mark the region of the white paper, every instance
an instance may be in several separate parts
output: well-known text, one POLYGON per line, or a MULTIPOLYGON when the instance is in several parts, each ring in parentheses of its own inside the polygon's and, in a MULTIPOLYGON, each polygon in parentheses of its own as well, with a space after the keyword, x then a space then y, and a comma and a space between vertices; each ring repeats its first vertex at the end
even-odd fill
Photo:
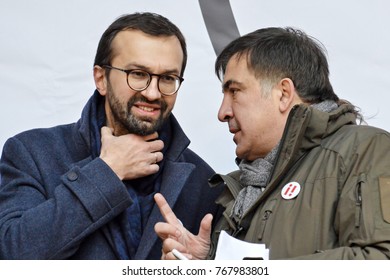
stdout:
POLYGON ((245 258, 260 258, 264 260, 269 260, 269 251, 264 244, 252 243, 240 240, 233 237, 228 234, 224 231, 221 231, 218 242, 217 247, 215 260, 241 260, 245 258))

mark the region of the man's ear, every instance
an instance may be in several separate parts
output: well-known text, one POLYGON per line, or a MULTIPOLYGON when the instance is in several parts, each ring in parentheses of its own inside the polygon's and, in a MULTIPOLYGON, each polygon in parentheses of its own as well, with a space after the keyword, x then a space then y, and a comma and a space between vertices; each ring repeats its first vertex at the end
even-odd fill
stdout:
POLYGON ((107 92, 107 82, 105 73, 105 69, 97 65, 95 65, 93 71, 93 73, 96 89, 99 91, 100 95, 105 96, 107 92))
POLYGON ((296 104, 301 102, 301 101, 295 89, 295 88, 294 84, 292 80, 288 78, 284 78, 278 83, 278 87, 281 93, 280 92, 279 99, 279 110, 284 113, 285 112, 289 112, 292 107, 296 104))

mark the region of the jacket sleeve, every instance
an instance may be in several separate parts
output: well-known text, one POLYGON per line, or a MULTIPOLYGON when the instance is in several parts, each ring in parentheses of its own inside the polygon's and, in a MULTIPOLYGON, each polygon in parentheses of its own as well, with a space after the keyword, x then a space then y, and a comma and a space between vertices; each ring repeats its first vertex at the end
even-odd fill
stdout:
POLYGON ((357 146, 356 146, 354 155, 350 157, 350 162, 346 164, 348 172, 345 182, 341 182, 341 192, 335 219, 335 229, 339 237, 339 247, 334 249, 321 251, 316 254, 301 257, 298 259, 390 259, 390 139, 389 134, 379 132, 376 136, 368 138, 357 146))
POLYGON ((82 167, 73 166, 64 174, 57 176, 56 185, 52 185, 43 175, 53 169, 53 176, 56 176, 56 167, 36 161, 25 145, 16 138, 10 138, 3 147, 3 153, 0 165, 1 175, 0 202, 0 259, 65 259, 72 255, 82 241, 93 232, 123 211, 130 203, 130 198, 123 184, 105 163, 98 158, 90 161, 82 167))

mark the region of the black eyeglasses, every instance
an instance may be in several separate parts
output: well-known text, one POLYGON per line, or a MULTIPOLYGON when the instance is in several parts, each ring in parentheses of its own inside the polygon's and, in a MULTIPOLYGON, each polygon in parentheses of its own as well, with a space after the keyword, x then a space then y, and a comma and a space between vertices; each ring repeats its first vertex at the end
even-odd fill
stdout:
POLYGON ((138 69, 129 69, 131 70, 122 69, 108 65, 103 65, 104 68, 113 69, 121 71, 127 73, 127 84, 132 90, 139 91, 145 90, 151 83, 152 76, 158 77, 158 83, 157 81, 158 88, 161 93, 166 96, 170 96, 176 93, 180 89, 181 83, 185 80, 181 77, 173 74, 156 74, 150 73, 144 70, 138 69))

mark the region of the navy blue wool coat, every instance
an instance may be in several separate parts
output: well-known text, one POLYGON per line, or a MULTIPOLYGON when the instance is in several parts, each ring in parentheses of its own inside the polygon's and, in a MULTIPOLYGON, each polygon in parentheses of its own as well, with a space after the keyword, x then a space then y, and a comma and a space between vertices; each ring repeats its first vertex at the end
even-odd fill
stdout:
MULTIPOLYGON (((126 210, 133 202, 124 184, 109 167, 93 151, 100 143, 100 135, 94 135, 93 131, 98 130, 98 104, 102 103, 102 98, 96 91, 86 105, 79 122, 45 129, 36 129, 21 133, 9 139, 4 146, 0 166, 1 176, 0 199, 0 259, 116 259, 120 257, 108 225, 114 219, 126 220, 126 210)), ((201 220, 207 212, 219 216, 217 207, 214 202, 222 188, 210 188, 207 181, 214 173, 210 166, 188 148, 190 142, 172 114, 170 118, 172 134, 168 151, 164 156, 164 166, 160 175, 160 190, 186 228, 197 234, 201 220)), ((159 259, 161 255, 161 242, 153 230, 156 222, 163 220, 155 203, 142 234, 138 249, 133 259, 159 259)))

